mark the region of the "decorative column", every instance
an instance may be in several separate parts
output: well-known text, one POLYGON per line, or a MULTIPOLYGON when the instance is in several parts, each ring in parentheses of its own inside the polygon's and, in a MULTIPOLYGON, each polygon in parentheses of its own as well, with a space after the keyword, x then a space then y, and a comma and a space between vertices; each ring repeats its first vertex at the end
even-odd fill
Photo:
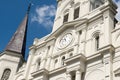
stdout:
POLYGON ((81 74, 82 74, 79 69, 78 71, 77 69, 76 73, 75 80, 81 80, 81 74))
POLYGON ((79 52, 78 51, 79 45, 79 41, 80 33, 78 32, 76 32, 76 38, 75 36, 76 40, 74 48, 74 54, 78 54, 79 52))
POLYGON ((71 5, 71 6, 69 10, 69 17, 68 21, 72 21, 74 17, 74 7, 73 6, 74 2, 72 0, 71 5))
POLYGON ((46 60, 44 58, 41 62, 41 63, 40 69, 43 69, 45 65, 46 60))
POLYGON ((108 1, 106 4, 107 6, 108 4, 110 8, 109 7, 105 12, 104 10, 103 16, 104 26, 105 26, 103 30, 105 38, 105 46, 111 44, 112 42, 111 31, 113 30, 114 26, 114 17, 116 12, 114 7, 113 11, 112 9, 111 11, 110 7, 111 9, 110 4, 111 2, 108 1))
POLYGON ((113 54, 114 53, 110 52, 106 54, 104 54, 103 59, 105 72, 105 80, 113 80, 113 54))
POLYGON ((52 44, 48 53, 48 59, 46 64, 46 68, 49 69, 50 67, 51 58, 53 50, 53 46, 52 44))
POLYGON ((86 40, 85 42, 86 38, 86 30, 85 27, 82 31, 81 38, 81 43, 80 50, 81 48, 80 53, 84 54, 85 52, 85 48, 86 40))
POLYGON ((61 57, 59 55, 58 59, 58 63, 57 68, 60 67, 62 62, 61 61, 61 57))
POLYGON ((41 61, 41 67, 40 65, 41 70, 43 68, 45 68, 46 59, 48 51, 48 49, 42 53, 43 57, 41 61))
POLYGON ((53 70, 55 66, 55 62, 53 58, 51 58, 51 60, 50 64, 53 64, 51 65, 50 66, 50 70, 53 70))
POLYGON ((28 61, 25 69, 24 78, 26 79, 27 78, 30 71, 30 66, 32 63, 33 58, 35 51, 35 47, 33 46, 29 53, 28 61))
POLYGON ((72 77, 70 73, 67 73, 67 80, 72 80, 72 77))

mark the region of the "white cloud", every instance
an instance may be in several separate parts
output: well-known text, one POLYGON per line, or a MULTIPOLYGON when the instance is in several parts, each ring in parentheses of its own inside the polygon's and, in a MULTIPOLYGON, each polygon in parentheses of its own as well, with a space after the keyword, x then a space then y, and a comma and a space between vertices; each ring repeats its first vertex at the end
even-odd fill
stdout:
MULTIPOLYGON (((56 9, 54 5, 45 5, 41 7, 37 7, 36 10, 36 14, 33 15, 31 21, 33 22, 37 22, 42 25, 46 28, 48 29, 52 27, 53 25, 53 18, 55 15, 56 9)), ((117 19, 120 20, 120 0, 113 0, 118 6, 117 12, 118 10, 118 12, 116 16, 117 19)))
POLYGON ((47 28, 49 29, 50 28, 53 26, 53 22, 52 19, 55 15, 56 9, 54 5, 45 5, 41 7, 37 7, 36 10, 36 15, 33 15, 32 18, 32 22, 36 22, 35 21, 47 28))

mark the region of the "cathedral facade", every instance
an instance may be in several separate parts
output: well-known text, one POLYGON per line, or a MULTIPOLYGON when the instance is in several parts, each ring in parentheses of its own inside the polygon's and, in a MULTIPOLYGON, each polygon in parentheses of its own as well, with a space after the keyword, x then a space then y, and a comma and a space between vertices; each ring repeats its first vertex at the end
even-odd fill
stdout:
POLYGON ((24 56, 24 49, 26 37, 28 14, 26 16, 21 24, 15 34, 10 41, 4 52, 3 51, 0 55, 0 80, 120 80, 120 26, 120 22, 115 18, 117 6, 116 5, 112 0, 57 0, 58 5, 57 6, 57 10, 55 18, 52 32, 46 36, 40 39, 35 39, 32 46, 30 48, 29 54, 27 62, 25 62, 23 58, 24 56))

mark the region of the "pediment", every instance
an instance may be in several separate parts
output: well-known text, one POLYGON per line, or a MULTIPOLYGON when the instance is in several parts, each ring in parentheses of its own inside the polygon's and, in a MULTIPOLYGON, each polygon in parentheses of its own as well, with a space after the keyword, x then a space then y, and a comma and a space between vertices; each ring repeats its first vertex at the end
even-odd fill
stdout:
POLYGON ((46 38, 46 41, 54 38, 58 36, 62 33, 67 29, 72 27, 75 28, 79 25, 79 26, 87 21, 87 19, 85 17, 84 19, 80 19, 69 22, 66 22, 60 27, 55 31, 51 33, 49 37, 46 38))

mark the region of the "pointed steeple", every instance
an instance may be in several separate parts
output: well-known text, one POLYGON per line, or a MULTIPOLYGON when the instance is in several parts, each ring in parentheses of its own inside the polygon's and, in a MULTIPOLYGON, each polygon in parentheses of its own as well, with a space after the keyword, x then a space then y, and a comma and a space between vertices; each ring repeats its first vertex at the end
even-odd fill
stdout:
POLYGON ((20 25, 17 30, 12 37, 10 41, 5 49, 5 51, 10 51, 18 53, 23 55, 24 58, 25 54, 26 42, 27 33, 28 21, 28 17, 30 9, 31 3, 28 8, 28 9, 27 13, 25 17, 20 25))

